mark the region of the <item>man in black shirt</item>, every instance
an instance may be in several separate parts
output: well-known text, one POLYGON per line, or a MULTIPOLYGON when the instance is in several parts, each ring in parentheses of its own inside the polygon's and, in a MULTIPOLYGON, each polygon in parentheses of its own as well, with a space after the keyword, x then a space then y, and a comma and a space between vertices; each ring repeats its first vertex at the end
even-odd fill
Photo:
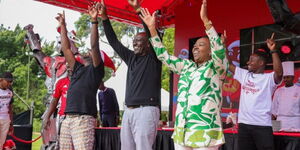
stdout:
MULTIPOLYGON (((117 53, 128 66, 125 101, 126 106, 122 121, 121 136, 121 150, 151 150, 156 137, 156 129, 158 125, 159 115, 161 81, 161 62, 157 58, 148 40, 148 37, 146 33, 138 33, 135 37, 133 43, 134 52, 123 45, 121 43, 117 38, 108 19, 104 3, 102 3, 101 17, 103 21, 104 30, 109 43, 117 53)), ((138 11, 139 5, 137 0, 130 0, 129 3, 138 11)))
POLYGON ((68 90, 67 101, 65 112, 66 116, 62 123, 60 139, 59 138, 60 146, 60 150, 69 149, 92 150, 93 148, 95 138, 94 135, 95 131, 97 111, 96 104, 96 98, 95 96, 100 83, 104 75, 104 69, 103 62, 100 55, 99 45, 99 41, 97 16, 99 12, 100 7, 99 2, 90 7, 88 11, 91 17, 91 21, 92 26, 91 31, 91 50, 85 58, 85 64, 83 65, 75 60, 75 58, 70 49, 70 45, 67 36, 67 31, 65 21, 65 14, 59 14, 56 18, 59 22, 61 29, 61 38, 62 50, 67 61, 70 67, 73 71, 71 78, 71 82, 68 90))

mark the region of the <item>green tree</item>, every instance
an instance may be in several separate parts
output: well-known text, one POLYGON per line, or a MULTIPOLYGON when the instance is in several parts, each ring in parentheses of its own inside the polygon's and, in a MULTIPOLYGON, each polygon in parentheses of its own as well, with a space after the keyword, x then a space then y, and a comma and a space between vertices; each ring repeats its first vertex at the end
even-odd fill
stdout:
MULTIPOLYGON (((174 55, 174 43, 175 37, 174 39, 175 35, 175 28, 169 28, 165 30, 163 38, 163 43, 167 50, 170 55, 174 55)), ((169 91, 169 81, 170 71, 167 66, 163 65, 162 70, 162 88, 168 91, 169 91)))
MULTIPOLYGON (((81 14, 81 16, 75 23, 76 32, 76 36, 80 39, 81 42, 77 46, 81 48, 82 49, 84 49, 86 45, 85 44, 86 39, 87 39, 90 34, 90 19, 89 15, 85 14, 81 14)), ((129 37, 129 38, 133 38, 134 35, 141 29, 137 27, 114 21, 111 21, 112 26, 119 40, 125 35, 129 37)), ((107 44, 109 43, 104 40, 105 35, 104 30, 102 24, 102 22, 100 18, 98 18, 99 25, 99 29, 100 41, 105 43, 107 44)), ((103 80, 105 81, 109 79, 110 78, 112 74, 112 70, 110 69, 105 68, 105 76, 103 80)), ((118 55, 114 52, 114 56, 113 54, 112 59, 114 62, 119 62, 120 59, 118 55)), ((130 45, 126 45, 124 46, 128 46, 130 45)))
MULTIPOLYGON (((90 19, 89 15, 85 14, 81 14, 80 18, 76 21, 75 20, 76 35, 79 39, 83 40, 83 39, 88 37, 90 33, 90 19)), ((122 23, 114 21, 111 21, 113 28, 116 34, 118 39, 120 39, 125 35, 132 37, 140 30, 141 30, 140 28, 122 23)), ((102 24, 101 26, 102 22, 100 18, 98 20, 99 24, 99 28, 100 32, 99 33, 101 37, 103 37, 105 36, 103 27, 102 24)))
MULTIPOLYGON (((45 106, 43 103, 47 91, 44 83, 46 76, 44 72, 38 65, 35 59, 31 56, 32 52, 25 44, 24 39, 26 33, 23 30, 18 24, 14 30, 9 28, 5 28, 2 24, 0 27, 0 72, 9 71, 13 73, 15 79, 14 81, 13 88, 15 93, 25 100, 26 103, 30 105, 33 101, 35 109, 34 117, 39 118, 45 110, 45 106)), ((14 97, 15 101, 13 105, 15 113, 19 113, 23 111, 28 109, 27 106, 22 103, 17 96, 14 97)), ((54 42, 44 42, 43 51, 48 55, 52 54, 54 47, 54 42)))

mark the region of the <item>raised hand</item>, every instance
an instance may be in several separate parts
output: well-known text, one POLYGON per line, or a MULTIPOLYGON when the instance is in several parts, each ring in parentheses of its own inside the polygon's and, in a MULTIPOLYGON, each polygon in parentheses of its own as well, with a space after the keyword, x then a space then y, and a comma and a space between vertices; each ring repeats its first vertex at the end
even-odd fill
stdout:
POLYGON ((150 14, 147 8, 142 8, 141 10, 141 14, 140 16, 142 20, 143 20, 150 30, 153 29, 155 29, 155 20, 156 10, 155 13, 154 11, 152 15, 150 14))
POLYGON ((225 29, 222 35, 221 33, 221 40, 224 45, 226 44, 227 38, 226 30, 225 29))
POLYGON ((59 12, 57 17, 55 17, 58 22, 59 22, 59 26, 67 24, 65 22, 65 13, 64 10, 62 14, 60 13, 59 12))
POLYGON ((274 37, 275 33, 272 33, 271 38, 266 40, 266 42, 268 47, 271 51, 276 49, 276 44, 274 40, 274 37))
POLYGON ((204 23, 209 21, 208 17, 207 16, 207 0, 203 0, 202 3, 200 13, 200 17, 204 23))
POLYGON ((138 0, 128 0, 129 5, 131 5, 135 10, 139 10, 137 9, 140 8, 140 5, 138 0))
POLYGON ((97 11, 99 11, 100 3, 98 2, 96 3, 95 3, 89 6, 88 8, 88 12, 90 16, 93 21, 97 21, 97 16, 99 12, 97 11))
POLYGON ((102 0, 99 8, 99 13, 102 20, 104 20, 108 19, 106 6, 104 2, 104 0, 102 0))

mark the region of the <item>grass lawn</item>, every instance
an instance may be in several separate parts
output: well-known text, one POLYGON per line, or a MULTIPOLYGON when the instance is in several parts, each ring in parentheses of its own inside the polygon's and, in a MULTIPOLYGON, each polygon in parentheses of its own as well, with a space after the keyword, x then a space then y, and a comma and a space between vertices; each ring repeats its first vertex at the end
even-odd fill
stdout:
MULTIPOLYGON (((42 138, 40 138, 40 139, 33 143, 32 144, 32 150, 40 150, 40 148, 42 144, 42 138)), ((38 132, 33 132, 32 137, 33 140, 39 137, 40 135, 40 133, 38 132)))

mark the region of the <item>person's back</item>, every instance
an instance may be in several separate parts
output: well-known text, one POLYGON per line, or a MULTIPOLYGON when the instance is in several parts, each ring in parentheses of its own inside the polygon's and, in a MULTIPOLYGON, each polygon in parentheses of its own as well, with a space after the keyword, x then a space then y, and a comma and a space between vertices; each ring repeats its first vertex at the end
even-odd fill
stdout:
POLYGON ((111 114, 115 113, 119 111, 118 104, 118 102, 116 98, 115 91, 111 88, 106 88, 106 89, 102 91, 100 90, 98 94, 99 98, 100 108, 100 113, 107 114, 111 114))
POLYGON ((101 126, 104 127, 117 127, 119 123, 119 106, 115 91, 114 90, 114 89, 106 87, 105 86, 103 81, 101 81, 98 91, 97 99, 98 99, 99 112, 101 121, 101 126))

